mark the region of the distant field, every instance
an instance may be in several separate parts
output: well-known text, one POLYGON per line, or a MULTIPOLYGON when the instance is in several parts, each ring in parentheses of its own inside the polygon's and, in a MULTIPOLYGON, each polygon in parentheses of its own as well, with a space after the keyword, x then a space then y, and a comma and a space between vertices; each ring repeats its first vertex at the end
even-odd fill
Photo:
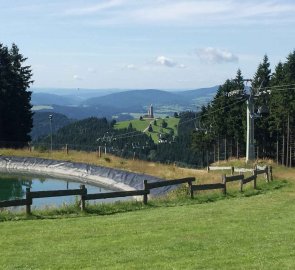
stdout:
POLYGON ((48 105, 37 105, 33 106, 32 110, 35 111, 47 109, 53 109, 53 107, 48 105))
POLYGON ((179 118, 171 117, 168 118, 160 118, 155 120, 156 121, 156 125, 154 124, 154 120, 147 119, 140 120, 138 119, 120 122, 118 122, 115 126, 116 130, 117 129, 129 128, 128 127, 131 122, 133 128, 134 128, 139 131, 143 131, 148 127, 151 122, 153 130, 154 131, 150 132, 146 131, 146 134, 151 136, 155 143, 159 142, 158 141, 158 135, 161 133, 168 134, 172 131, 175 137, 177 134, 177 126, 179 122, 179 118), (164 120, 166 121, 168 125, 167 128, 162 128, 162 124, 164 120))

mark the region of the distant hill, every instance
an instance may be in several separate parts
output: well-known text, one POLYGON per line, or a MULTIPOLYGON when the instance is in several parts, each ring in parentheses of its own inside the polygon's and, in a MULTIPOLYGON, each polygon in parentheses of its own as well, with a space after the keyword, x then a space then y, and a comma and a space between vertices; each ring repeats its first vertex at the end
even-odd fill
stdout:
POLYGON ((205 104, 212 99, 217 90, 218 86, 193 90, 177 91, 166 91, 153 89, 135 90, 122 90, 120 93, 119 90, 100 90, 77 90, 71 92, 70 89, 50 91, 52 93, 38 92, 32 94, 32 104, 41 111, 54 112, 64 114, 69 118, 82 119, 89 117, 105 117, 109 119, 114 118, 118 121, 131 119, 140 115, 145 114, 149 105, 153 103, 156 115, 160 116, 171 115, 176 112, 191 110, 196 110, 196 107, 205 104), (51 108, 41 107, 46 105, 51 108), (62 95, 55 94, 60 92, 62 95))
POLYGON ((207 88, 203 88, 191 90, 181 91, 177 91, 176 93, 184 97, 192 99, 196 99, 200 97, 213 97, 216 93, 219 87, 219 85, 215 86, 207 88))
POLYGON ((187 99, 177 94, 171 92, 159 90, 149 89, 147 90, 133 90, 116 93, 110 94, 105 96, 94 98, 89 99, 83 102, 83 105, 90 106, 111 106, 125 111, 126 112, 145 112, 144 108, 152 104, 156 107, 160 105, 177 105, 184 106, 188 105, 187 99))
POLYGON ((65 96, 47 93, 34 93, 33 91, 31 99, 31 104, 34 105, 54 105, 52 104, 59 105, 68 106, 73 105, 77 105, 82 101, 78 98, 73 97, 75 96, 65 96))

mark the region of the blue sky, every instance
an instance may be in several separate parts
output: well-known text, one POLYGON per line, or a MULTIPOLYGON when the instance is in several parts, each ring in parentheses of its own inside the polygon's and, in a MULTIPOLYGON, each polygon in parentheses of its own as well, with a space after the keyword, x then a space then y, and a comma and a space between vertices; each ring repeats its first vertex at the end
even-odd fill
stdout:
POLYGON ((107 0, 67 0, 25 0, 0 0, 0 42, 9 46, 14 42, 28 59, 27 63, 31 65, 34 73, 35 87, 88 88, 125 88, 136 89, 147 88, 170 89, 191 89, 221 84, 228 78, 234 77, 238 68, 242 70, 244 77, 251 78, 264 54, 268 55, 273 69, 279 61, 285 61, 286 56, 295 49, 295 1, 262 0, 258 1, 212 0, 107 0))

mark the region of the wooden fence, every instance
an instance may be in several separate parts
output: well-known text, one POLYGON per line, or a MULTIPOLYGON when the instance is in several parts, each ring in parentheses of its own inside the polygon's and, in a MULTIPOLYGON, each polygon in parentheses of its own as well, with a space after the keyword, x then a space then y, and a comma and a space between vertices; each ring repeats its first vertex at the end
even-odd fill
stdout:
POLYGON ((231 175, 234 175, 234 173, 238 173, 253 172, 255 170, 263 170, 267 168, 270 168, 268 169, 272 170, 272 166, 263 166, 255 165, 253 169, 249 168, 243 168, 231 166, 222 167, 220 166, 208 166, 207 168, 207 172, 214 171, 218 171, 222 170, 222 171, 226 170, 230 170, 231 171, 231 175))
MULTIPOLYGON (((253 182, 254 189, 256 189, 257 175, 262 174, 266 175, 265 176, 266 181, 268 182, 273 180, 272 175, 272 168, 271 166, 267 166, 263 169, 257 169, 257 167, 256 167, 252 170, 252 175, 246 178, 243 174, 236 175, 226 176, 226 174, 222 175, 222 182, 220 183, 207 184, 197 185, 191 185, 191 196, 193 199, 194 195, 194 191, 220 189, 222 190, 224 195, 226 195, 227 189, 227 183, 236 181, 240 181, 240 189, 241 193, 243 190, 243 186, 248 183, 253 182)), ((234 168, 232 167, 221 167, 224 168, 234 168)))
POLYGON ((143 201, 146 205, 148 201, 148 194, 150 194, 150 190, 156 188, 167 186, 176 185, 187 183, 191 186, 193 181, 195 181, 195 178, 185 178, 181 179, 171 180, 149 183, 148 184, 147 180, 144 180, 144 190, 122 191, 109 192, 105 193, 87 194, 87 190, 85 185, 81 185, 79 189, 62 190, 44 191, 30 191, 30 188, 26 188, 26 198, 22 199, 5 201, 0 201, 0 208, 4 207, 19 206, 26 206, 26 213, 31 215, 31 206, 33 203, 33 199, 40 198, 56 197, 65 196, 74 196, 72 195, 80 196, 80 206, 82 211, 86 210, 85 209, 85 202, 89 200, 112 198, 124 197, 131 196, 143 196, 143 201))
POLYGON ((21 206, 26 206, 26 213, 31 215, 31 207, 33 203, 33 199, 40 198, 56 197, 65 196, 74 196, 72 195, 80 196, 80 206, 82 211, 86 210, 85 209, 85 202, 89 200, 123 197, 132 196, 143 196, 143 203, 146 204, 148 203, 148 194, 150 194, 150 190, 153 189, 167 186, 176 185, 187 183, 189 188, 191 198, 193 198, 195 190, 196 191, 218 189, 222 189, 224 194, 226 195, 227 189, 227 182, 240 181, 240 191, 243 191, 243 185, 244 185, 254 180, 254 188, 256 188, 256 183, 257 175, 261 174, 265 174, 268 182, 272 179, 272 170, 271 166, 267 166, 266 168, 262 169, 257 169, 253 170, 253 175, 246 178, 242 174, 238 175, 233 175, 229 176, 223 175, 222 178, 222 183, 205 184, 197 185, 192 184, 196 179, 193 177, 171 180, 155 182, 150 183, 144 180, 144 190, 123 191, 119 191, 103 193, 92 194, 88 194, 85 185, 81 185, 79 189, 62 190, 44 191, 31 191, 30 188, 26 188, 26 195, 25 199, 21 199, 5 201, 0 201, 0 208, 4 207, 21 206))

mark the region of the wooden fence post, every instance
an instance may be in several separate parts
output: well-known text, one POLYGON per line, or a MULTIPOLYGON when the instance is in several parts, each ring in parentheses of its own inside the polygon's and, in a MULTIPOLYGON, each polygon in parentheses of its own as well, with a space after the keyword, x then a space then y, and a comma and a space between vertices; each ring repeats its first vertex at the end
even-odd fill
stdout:
POLYGON ((191 199, 192 197, 193 199, 193 194, 192 185, 192 181, 188 181, 188 190, 189 188, 188 192, 190 192, 191 199))
MULTIPOLYGON (((145 193, 143 196, 143 203, 146 205, 148 201, 148 195, 145 193)), ((148 190, 147 187, 147 180, 144 180, 144 190, 147 191, 148 190)))
POLYGON ((272 166, 270 165, 268 165, 268 180, 273 181, 272 170, 272 166))
POLYGON ((231 175, 234 175, 234 166, 232 166, 231 169, 231 175))
POLYGON ((86 190, 85 185, 80 185, 80 189, 84 190, 83 191, 83 195, 82 193, 81 198, 80 205, 81 211, 84 211, 85 209, 85 196, 87 193, 87 188, 86 190))
POLYGON ((243 192, 243 189, 244 179, 243 177, 240 181, 240 192, 243 192))
POLYGON ((30 188, 26 188, 26 214, 29 215, 31 214, 31 210, 32 198, 30 196, 30 188))
POLYGON ((226 176, 224 173, 222 176, 222 183, 224 184, 223 193, 225 196, 227 192, 226 183, 226 176))
POLYGON ((266 166, 265 169, 264 177, 265 177, 266 182, 269 182, 269 173, 268 166, 266 166))
POLYGON ((208 165, 207 167, 207 171, 209 174, 210 170, 210 167, 208 165))
POLYGON ((67 143, 65 147, 66 152, 67 156, 69 152, 68 145, 67 143))
POLYGON ((257 177, 256 170, 253 170, 252 175, 256 176, 255 177, 253 181, 253 186, 255 190, 257 187, 257 177))

